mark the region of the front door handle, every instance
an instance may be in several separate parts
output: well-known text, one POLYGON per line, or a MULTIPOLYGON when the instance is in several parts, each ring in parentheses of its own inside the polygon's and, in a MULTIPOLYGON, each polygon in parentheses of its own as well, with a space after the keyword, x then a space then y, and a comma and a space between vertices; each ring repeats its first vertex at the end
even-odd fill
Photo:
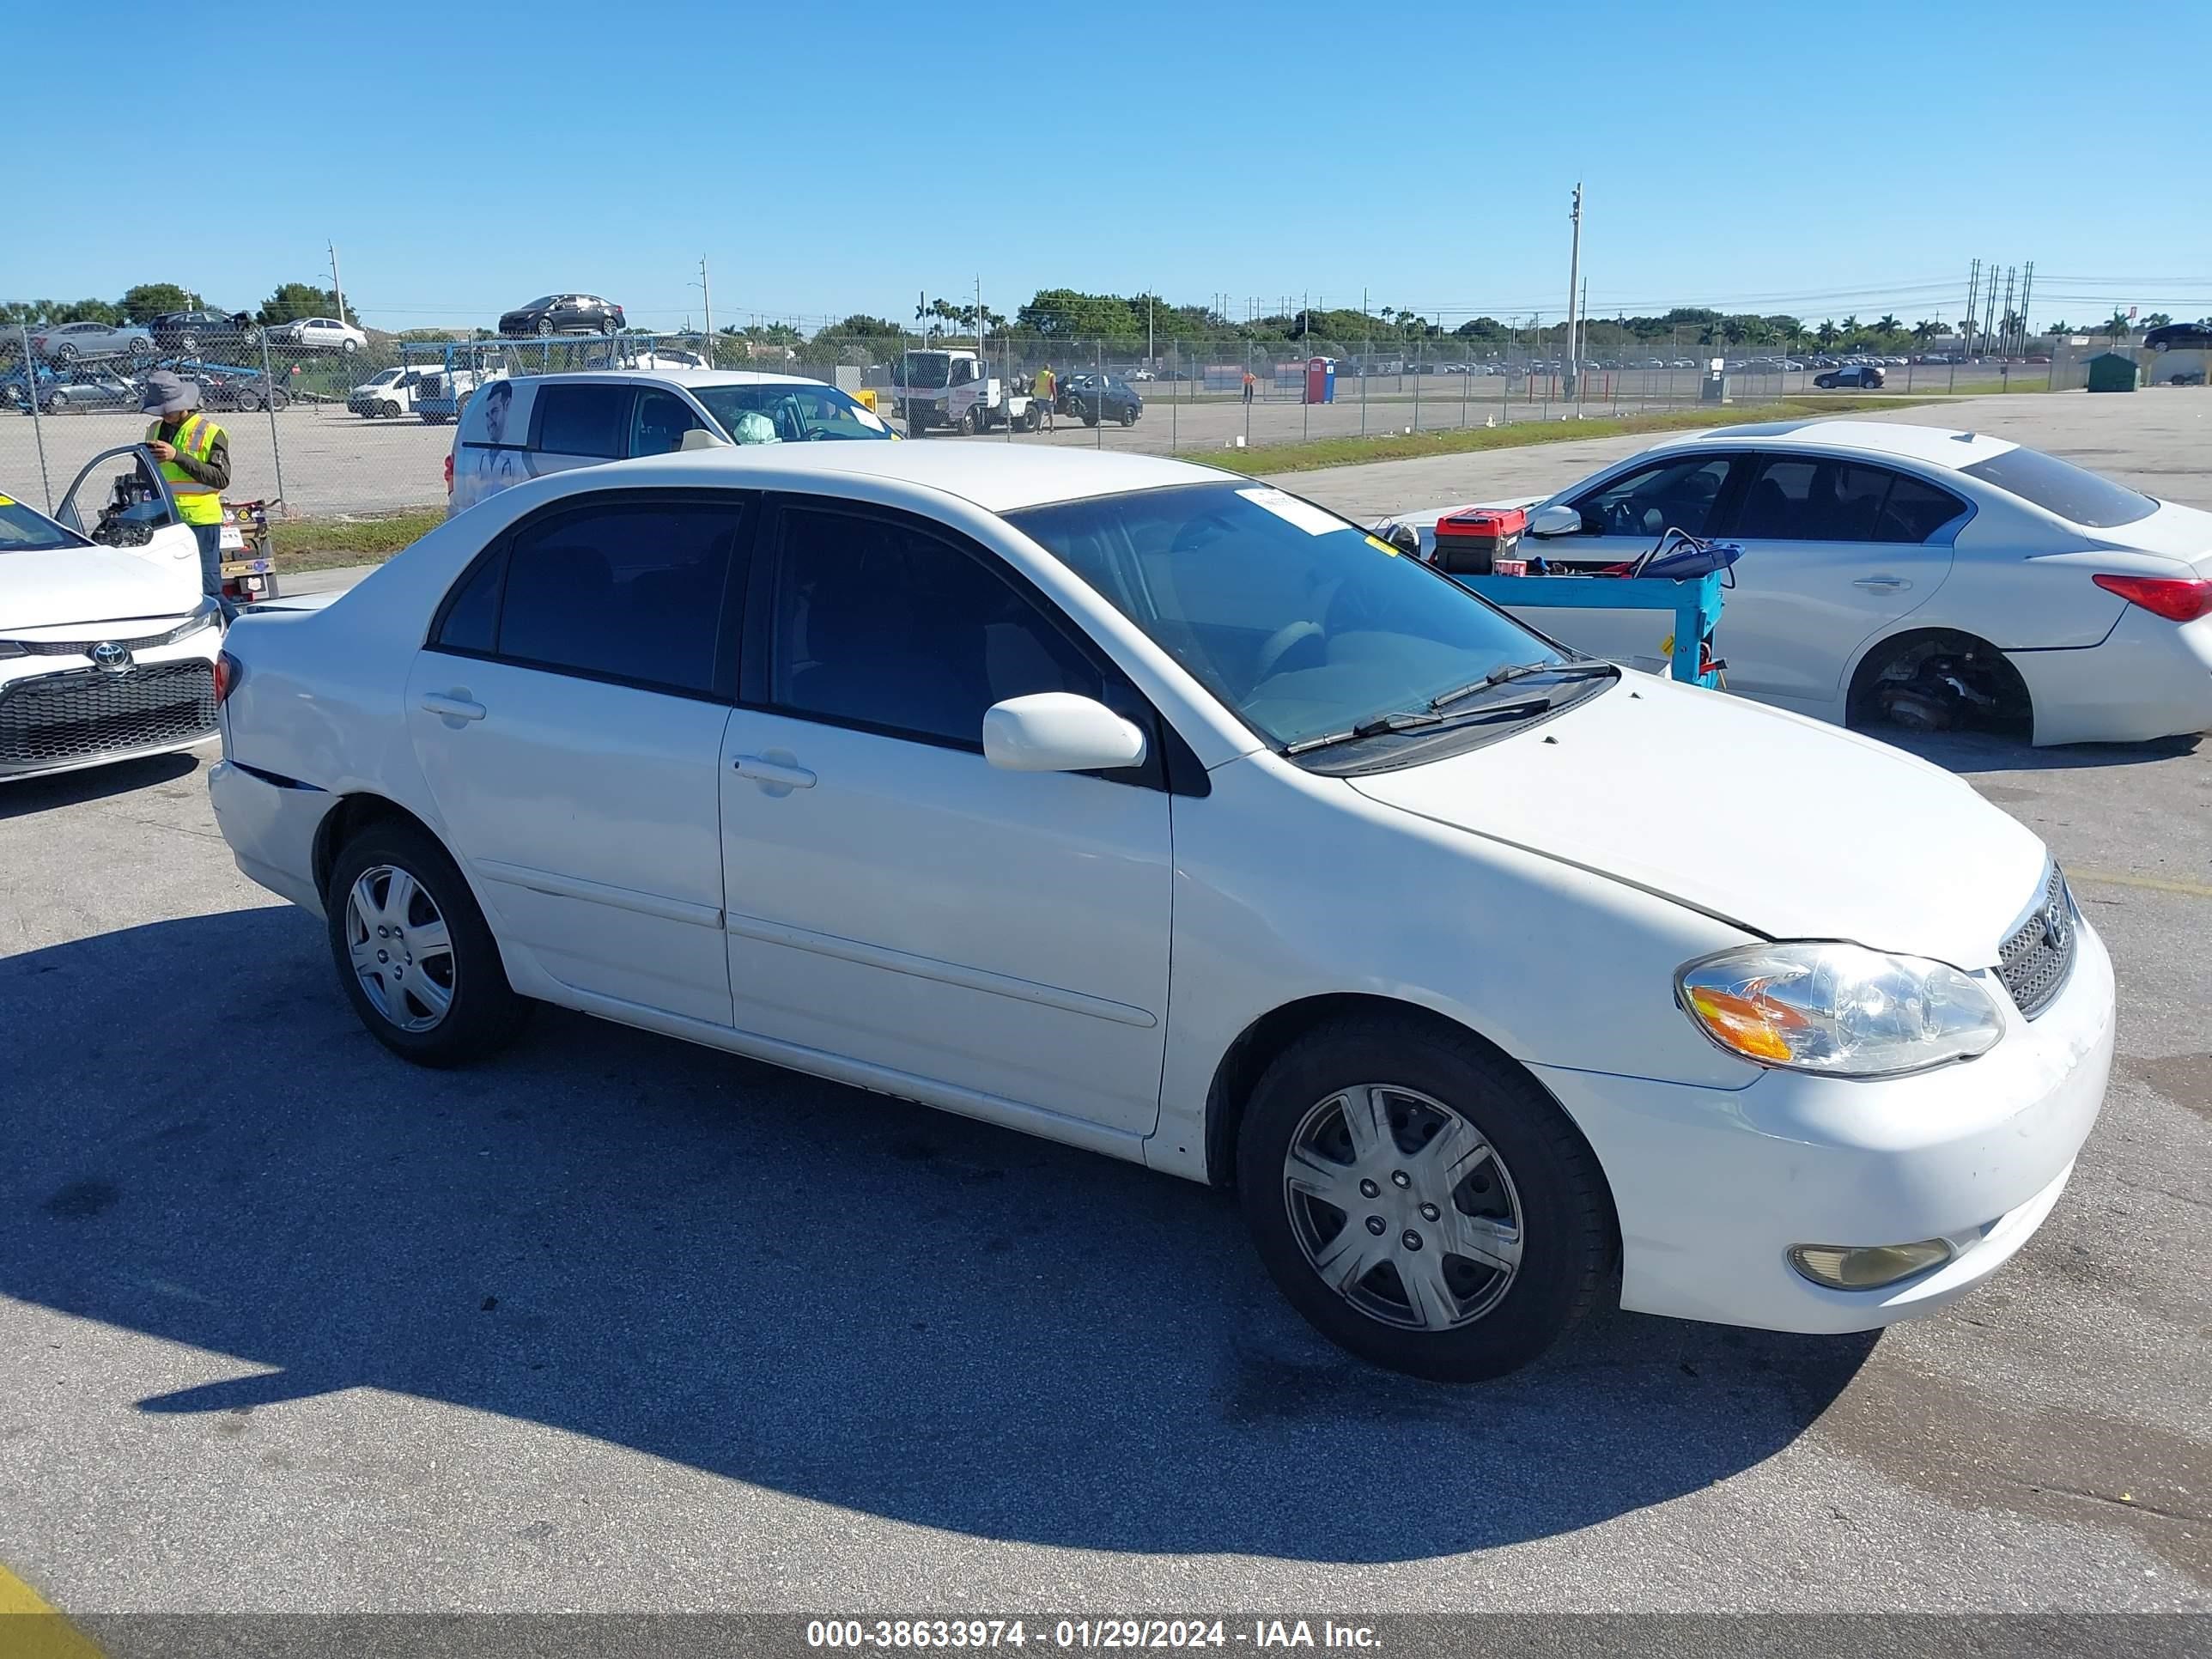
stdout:
POLYGON ((1872 588, 1875 592, 1888 593, 1899 592, 1913 585, 1901 576, 1863 576, 1850 585, 1854 587, 1872 588))
POLYGON ((419 700, 421 708, 426 712, 438 715, 450 721, 475 721, 483 720, 488 712, 484 706, 461 696, 435 693, 424 693, 419 700))
POLYGON ((738 775, 755 781, 772 791, 813 787, 817 781, 816 774, 792 762, 750 755, 740 755, 734 759, 733 767, 738 775))

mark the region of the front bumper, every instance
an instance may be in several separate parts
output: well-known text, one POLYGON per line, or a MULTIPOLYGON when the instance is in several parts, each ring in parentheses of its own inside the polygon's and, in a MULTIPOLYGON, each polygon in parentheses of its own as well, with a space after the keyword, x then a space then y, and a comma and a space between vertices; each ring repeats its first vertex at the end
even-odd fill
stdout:
POLYGON ((2008 659, 2021 675, 2030 694, 2034 720, 2033 742, 2039 745, 2081 742, 2132 742, 2212 731, 2212 616, 2179 625, 2130 604, 2106 639, 2094 647, 2008 652, 2008 659))
POLYGON ((2008 1010, 2006 1037, 1978 1060, 1905 1078, 1858 1082, 1770 1070, 1741 1091, 1711 1090, 1546 1066, 1534 1068, 1588 1136, 1613 1187, 1623 1245, 1622 1307, 1632 1310, 1792 1332, 1838 1333, 1870 1329, 1934 1310, 1975 1287, 2016 1254, 2057 1202, 2102 1103, 2113 1056, 2114 986, 2109 955, 2086 921, 2068 987, 2033 1024, 2008 1010), (1890 1245, 1940 1237, 1952 1241, 1954 1259, 1928 1273, 1881 1289, 1838 1291, 1810 1283, 1788 1263, 1790 1245, 1890 1245))
POLYGON ((0 665, 0 783, 184 750, 208 742, 218 735, 212 666, 220 647, 221 630, 210 627, 167 645, 133 650, 130 666, 118 672, 102 670, 83 655, 15 657, 0 665))

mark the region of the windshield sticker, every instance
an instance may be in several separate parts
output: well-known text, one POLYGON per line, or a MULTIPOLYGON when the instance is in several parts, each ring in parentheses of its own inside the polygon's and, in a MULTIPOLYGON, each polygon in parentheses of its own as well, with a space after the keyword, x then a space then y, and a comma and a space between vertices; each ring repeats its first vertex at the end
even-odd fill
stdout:
POLYGON ((1237 490, 1237 495, 1311 535, 1325 535, 1350 527, 1322 509, 1272 488, 1262 487, 1237 490))
POLYGON ((14 499, 5 495, 0 495, 0 507, 15 507, 18 503, 14 499))
POLYGON ((1401 550, 1371 533, 1364 538, 1370 545, 1391 556, 1397 556, 1401 550))
POLYGON ((854 404, 848 412, 854 420, 873 430, 885 430, 884 423, 879 417, 863 405, 854 404))

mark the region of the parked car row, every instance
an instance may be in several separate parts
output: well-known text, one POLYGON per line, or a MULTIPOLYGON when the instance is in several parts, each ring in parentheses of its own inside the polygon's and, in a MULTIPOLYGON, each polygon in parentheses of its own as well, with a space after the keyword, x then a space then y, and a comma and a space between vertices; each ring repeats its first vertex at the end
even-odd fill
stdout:
MULTIPOLYGON (((41 370, 34 376, 26 376, 20 368, 0 379, 0 393, 9 407, 27 411, 34 400, 38 410, 52 416, 115 410, 136 412, 140 407, 141 385, 137 374, 124 373, 102 362, 64 370, 41 370)), ((248 368, 235 370, 202 366, 179 368, 179 377, 200 387, 203 408, 216 410, 281 410, 290 405, 291 395, 284 385, 248 368)))

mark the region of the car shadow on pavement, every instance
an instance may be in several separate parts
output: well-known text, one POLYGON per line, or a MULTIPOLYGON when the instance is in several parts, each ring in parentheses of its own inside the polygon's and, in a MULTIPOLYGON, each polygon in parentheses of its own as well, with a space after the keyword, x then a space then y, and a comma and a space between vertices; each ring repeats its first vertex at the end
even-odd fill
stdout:
POLYGON ((2196 752, 2203 738, 2191 735, 2125 744, 2081 744, 2036 748, 2018 738, 1972 731, 1916 733, 1892 728, 1865 732, 1958 775, 1996 771, 2047 771, 2136 766, 2185 757, 2196 752))
POLYGON ((500 1061, 450 1073, 411 1069, 374 1043, 339 994, 316 922, 284 906, 161 922, 0 959, 0 1117, 13 1132, 0 1175, 0 1294, 236 1359, 237 1378, 181 1388, 206 1362, 155 1344, 133 1345, 147 1370, 105 1379, 110 1410, 161 1414, 195 1437, 204 1418, 357 1387, 394 1390, 572 1431, 773 1490, 959 1534, 1094 1549, 1377 1561, 1425 1558, 1563 1533, 1706 1487, 1791 1445, 1857 1372, 1875 1338, 1794 1338, 1600 1312, 1532 1370, 1479 1389, 1434 1387, 1366 1369, 1313 1336, 1265 1279, 1225 1195, 1007 1132, 550 1009, 500 1061))
POLYGON ((0 821, 123 795, 189 775, 204 760, 211 763, 215 753, 210 750, 176 752, 11 782, 0 788, 0 821))

